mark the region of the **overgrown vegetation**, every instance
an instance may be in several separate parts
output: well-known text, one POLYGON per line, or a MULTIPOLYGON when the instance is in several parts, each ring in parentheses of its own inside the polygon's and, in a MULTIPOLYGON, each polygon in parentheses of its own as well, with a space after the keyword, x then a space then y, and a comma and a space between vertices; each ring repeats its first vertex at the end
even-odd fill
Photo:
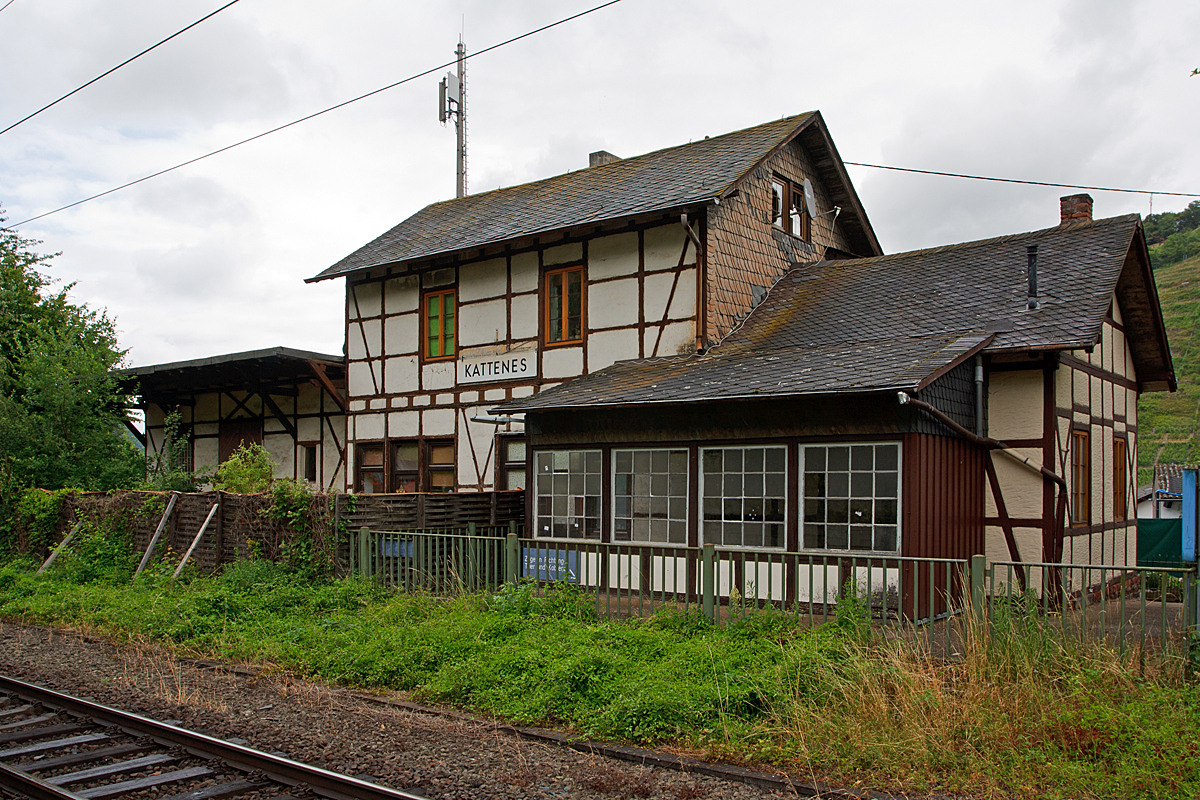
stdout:
POLYGON ((1193 464, 1200 461, 1200 444, 1195 436, 1200 422, 1200 258, 1193 258, 1186 261, 1157 269, 1154 274, 1167 331, 1178 384, 1178 391, 1174 393, 1156 392, 1142 395, 1138 402, 1139 456, 1138 486, 1151 483, 1154 464, 1176 462, 1193 464))
POLYGON ((268 491, 272 485, 275 460, 261 444, 242 442, 224 462, 217 467, 213 488, 217 490, 243 494, 256 494, 268 491))
POLYGON ((251 661, 352 686, 407 690, 419 699, 473 708, 518 722, 559 724, 583 736, 676 747, 713 757, 784 770, 803 778, 910 792, 962 792, 991 797, 1195 797, 1200 791, 1200 694, 1184 681, 1178 664, 1150 659, 1146 669, 1106 649, 1064 640, 1017 609, 1001 618, 992 638, 979 637, 954 664, 931 659, 915 645, 874 639, 861 601, 844 601, 834 621, 813 631, 781 613, 745 613, 716 629, 694 614, 665 611, 650 619, 619 622, 597 620, 592 603, 572 585, 560 584, 543 596, 527 584, 484 595, 441 599, 424 595, 391 595, 365 580, 328 580, 260 559, 237 562, 218 576, 169 581, 169 563, 128 584, 128 549, 111 542, 105 547, 74 551, 46 575, 35 577, 28 562, 0 568, 0 615, 9 619, 76 626, 120 638, 159 640, 187 654, 251 661))
POLYGON ((1150 250, 1152 265, 1154 269, 1183 261, 1200 255, 1200 201, 1192 201, 1182 212, 1168 212, 1148 215, 1144 221, 1144 228, 1150 250))
POLYGON ((192 471, 188 469, 188 436, 183 426, 181 411, 177 408, 169 412, 164 419, 162 443, 157 452, 147 457, 146 476, 141 488, 153 491, 195 492, 212 481, 211 470, 192 471))
POLYGON ((0 215, 0 461, 9 481, 20 487, 104 489, 131 487, 143 477, 143 458, 123 425, 125 401, 111 370, 122 365, 125 352, 118 347, 115 326, 105 312, 72 303, 68 296, 72 283, 58 288, 44 272, 53 256, 35 252, 38 243, 1 226, 5 219, 0 215))

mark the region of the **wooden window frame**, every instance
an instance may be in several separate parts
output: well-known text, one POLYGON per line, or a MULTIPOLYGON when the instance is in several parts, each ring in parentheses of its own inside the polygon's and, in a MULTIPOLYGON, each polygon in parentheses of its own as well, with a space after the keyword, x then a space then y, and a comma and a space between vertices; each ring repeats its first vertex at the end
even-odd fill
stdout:
POLYGON ((1071 473, 1070 477, 1071 495, 1070 522, 1071 526, 1086 526, 1091 524, 1091 452, 1090 431, 1082 428, 1073 428, 1070 433, 1071 439, 1070 459, 1071 473))
POLYGON ((390 493, 407 493, 400 490, 401 481, 406 477, 411 477, 413 484, 412 493, 421 492, 421 443, 419 439, 393 439, 389 440, 388 452, 391 459, 388 471, 389 481, 388 488, 390 493), (415 468, 403 470, 399 469, 398 449, 405 446, 415 446, 417 458, 415 468))
POLYGON ((420 334, 422 338, 421 352, 425 361, 444 361, 456 359, 457 353, 458 312, 457 293, 456 286, 428 291, 423 294, 421 306, 420 334), (444 298, 448 296, 453 298, 455 308, 454 315, 454 330, 452 336, 450 352, 446 353, 445 301, 441 303, 440 307, 438 343, 442 354, 436 355, 430 355, 429 314, 430 302, 435 298, 444 298))
POLYGON ((381 454, 381 462, 379 466, 369 466, 367 471, 380 473, 380 481, 383 491, 374 493, 386 493, 387 487, 387 447, 384 441, 377 440, 366 442, 355 442, 354 464, 355 468, 354 482, 353 486, 356 493, 366 493, 363 488, 364 459, 363 455, 364 451, 378 449, 381 454))
POLYGON ((422 483, 420 490, 426 492, 443 492, 452 493, 457 490, 457 441, 455 436, 445 437, 422 438, 419 452, 422 459, 420 466, 420 475, 422 483), (432 458, 433 447, 448 446, 452 449, 452 457, 449 465, 443 464, 434 464, 432 458), (435 472, 440 473, 449 472, 451 479, 450 489, 446 490, 434 488, 433 476, 435 472))
POLYGON ((1114 435, 1113 460, 1113 520, 1128 520, 1128 493, 1129 489, 1128 480, 1128 441, 1123 437, 1114 435))
POLYGON ((804 203, 803 186, 779 175, 772 175, 772 199, 771 224, 776 227, 806 242, 812 242, 812 220, 804 203), (792 213, 793 209, 798 210, 799 224, 798 227, 792 213), (780 191, 775 190, 778 186, 780 191))
POLYGON ((496 445, 495 474, 494 484, 496 489, 500 491, 509 491, 514 489, 509 484, 508 475, 518 469, 525 473, 526 489, 528 485, 528 467, 529 445, 527 437, 523 434, 498 434, 495 439, 496 445), (507 460, 507 449, 509 444, 516 441, 525 442, 526 452, 525 459, 519 462, 507 460))
POLYGON ((564 266, 557 266, 544 272, 542 280, 542 339, 544 347, 572 346, 582 344, 585 337, 587 312, 586 305, 587 290, 583 263, 564 266), (567 276, 574 272, 578 272, 580 283, 580 322, 579 337, 571 339, 566 338, 568 332, 569 318, 566 312, 568 303, 566 290, 567 276), (557 275, 563 275, 564 291, 562 297, 563 311, 560 324, 563 338, 559 340, 550 340, 551 325, 550 280, 557 275))
POLYGON ((320 452, 320 442, 316 441, 301 441, 297 443, 297 449, 301 457, 297 472, 302 474, 298 475, 301 479, 316 483, 320 482, 321 465, 320 452), (308 477, 308 449, 311 448, 314 456, 313 463, 313 477, 308 477))

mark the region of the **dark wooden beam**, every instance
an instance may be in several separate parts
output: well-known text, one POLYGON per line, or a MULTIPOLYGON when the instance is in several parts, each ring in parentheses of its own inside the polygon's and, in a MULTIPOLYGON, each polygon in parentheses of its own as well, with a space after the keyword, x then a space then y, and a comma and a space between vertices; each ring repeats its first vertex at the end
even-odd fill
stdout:
POLYGON ((272 398, 268 394, 260 393, 260 396, 266 405, 276 418, 280 422, 295 440, 297 437, 297 431, 295 426, 292 422, 282 411, 272 398))
POLYGON ((139 431, 129 419, 123 416, 122 417, 122 421, 128 430, 141 445, 144 449, 147 443, 145 433, 139 431))
POLYGON ((309 365, 317 379, 324 388, 345 413, 347 407, 346 400, 334 385, 326 373, 323 365, 315 361, 309 361, 309 365))

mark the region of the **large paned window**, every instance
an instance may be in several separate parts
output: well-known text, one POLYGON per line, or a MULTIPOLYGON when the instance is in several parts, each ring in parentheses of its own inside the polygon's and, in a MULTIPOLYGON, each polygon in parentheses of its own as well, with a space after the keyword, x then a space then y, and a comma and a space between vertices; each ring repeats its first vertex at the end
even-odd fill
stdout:
POLYGON ((582 267, 577 266, 547 272, 546 277, 545 310, 545 342, 555 344, 581 341, 583 314, 582 267))
POLYGON ((1114 475, 1113 484, 1113 507, 1115 520, 1123 520, 1127 518, 1128 490, 1127 477, 1128 473, 1127 456, 1127 443, 1125 439, 1115 438, 1113 453, 1113 471, 1114 475))
POLYGON ((450 358, 455 357, 456 317, 455 290, 451 289, 425 294, 423 327, 425 344, 425 357, 429 359, 450 358))
POLYGON ((896 443, 880 444, 832 445, 808 445, 803 448, 804 470, 803 490, 804 514, 803 545, 809 549, 890 552, 898 552, 899 472, 900 445, 896 443))
POLYGON ((535 454, 536 486, 536 536, 541 537, 599 540, 601 531, 602 455, 600 451, 564 451, 540 451, 535 454))
POLYGON ((785 545, 784 531, 786 496, 786 447, 720 448, 704 449, 701 454, 702 465, 703 523, 704 541, 727 546, 781 548, 785 545))
POLYGON ((1071 435, 1071 525, 1090 525, 1091 507, 1091 499, 1090 438, 1087 430, 1072 430, 1071 435))
POLYGON ((614 483, 613 541, 623 541, 687 544, 688 450, 658 450, 617 450, 613 452, 614 483))

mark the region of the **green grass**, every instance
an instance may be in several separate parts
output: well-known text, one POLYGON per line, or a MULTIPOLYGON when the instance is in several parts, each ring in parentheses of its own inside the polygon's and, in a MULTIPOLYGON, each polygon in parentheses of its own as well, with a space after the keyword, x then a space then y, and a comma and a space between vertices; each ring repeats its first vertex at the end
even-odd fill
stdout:
POLYGON ((1154 273, 1178 384, 1178 391, 1174 393, 1155 392, 1142 395, 1138 403, 1139 447, 1138 484, 1145 485, 1151 481, 1154 462, 1194 462, 1200 452, 1193 440, 1200 418, 1200 258, 1192 258, 1183 262, 1159 268, 1154 273))
POLYGON ((262 560, 235 564, 219 576, 172 583, 158 570, 129 586, 123 556, 102 553, 114 566, 84 571, 70 553, 46 576, 35 576, 28 562, 0 568, 0 616, 7 619, 78 627, 124 641, 155 640, 183 654, 247 661, 354 687, 408 690, 417 699, 474 709, 516 722, 558 725, 583 736, 672 747, 710 757, 783 770, 800 777, 913 792, 964 792, 993 797, 1200 797, 1200 694, 1174 671, 1153 667, 1145 674, 1107 650, 1065 644, 1036 627, 1005 629, 990 648, 973 648, 962 662, 948 665, 929 660, 911 646, 873 641, 853 603, 839 609, 839 620, 812 631, 779 614, 752 615, 715 629, 693 615, 674 613, 632 622, 599 621, 571 587, 560 587, 544 599, 519 586, 494 595, 441 599, 420 595, 392 595, 360 580, 312 582, 262 560))

